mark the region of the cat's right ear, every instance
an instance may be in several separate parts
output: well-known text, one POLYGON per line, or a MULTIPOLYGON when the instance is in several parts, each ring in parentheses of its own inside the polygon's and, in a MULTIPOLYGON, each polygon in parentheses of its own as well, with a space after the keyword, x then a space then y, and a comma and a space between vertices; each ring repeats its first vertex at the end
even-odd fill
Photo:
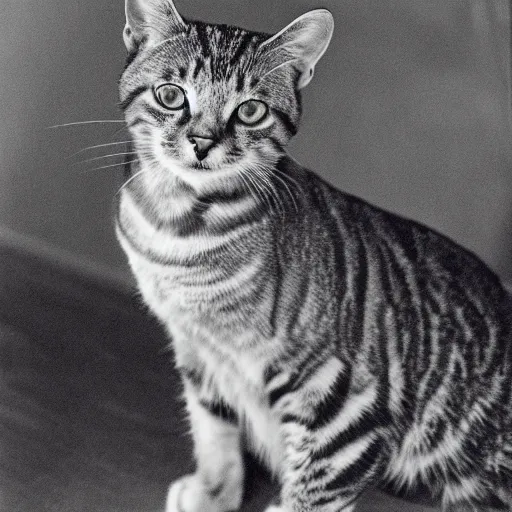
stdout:
POLYGON ((126 47, 129 52, 137 51, 142 46, 149 47, 157 44, 170 37, 177 32, 182 31, 186 29, 186 24, 179 14, 171 0, 125 0, 126 24, 123 33, 123 37, 126 47))

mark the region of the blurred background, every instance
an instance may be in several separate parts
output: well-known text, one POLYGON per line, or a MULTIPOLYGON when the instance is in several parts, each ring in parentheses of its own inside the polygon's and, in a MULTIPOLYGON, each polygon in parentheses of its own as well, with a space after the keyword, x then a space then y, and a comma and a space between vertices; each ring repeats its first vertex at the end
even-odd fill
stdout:
MULTIPOLYGON (((512 280, 512 194, 510 88, 510 30, 508 0, 391 0, 300 0, 275 2, 268 0, 175 0, 182 15, 274 33, 306 10, 322 6, 332 10, 337 27, 330 47, 317 68, 315 79, 305 91, 303 127, 289 149, 292 155, 342 189, 440 230, 475 252, 506 280, 512 280)), ((121 283, 128 281, 128 268, 113 235, 112 199, 121 183, 122 167, 92 168, 122 162, 122 156, 77 163, 84 159, 121 151, 122 145, 73 154, 88 146, 127 140, 121 124, 94 124, 49 129, 53 125, 84 121, 122 119, 117 106, 117 82, 126 55, 121 36, 124 20, 124 1, 1 0, 0 15, 0 231, 3 238, 42 251, 70 265, 121 283)))

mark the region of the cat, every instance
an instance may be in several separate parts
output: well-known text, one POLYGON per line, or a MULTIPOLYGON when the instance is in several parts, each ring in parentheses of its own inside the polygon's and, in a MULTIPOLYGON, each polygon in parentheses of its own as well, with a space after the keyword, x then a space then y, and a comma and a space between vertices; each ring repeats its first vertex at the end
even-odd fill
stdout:
POLYGON ((116 230, 146 304, 167 328, 182 378, 198 470, 170 484, 166 512, 229 512, 241 508, 244 479, 243 446, 247 446, 265 462, 281 484, 280 503, 269 505, 267 512, 352 512, 363 492, 389 481, 401 486, 426 485, 448 510, 494 503, 512 510, 512 299, 496 275, 475 256, 435 231, 341 192, 285 154, 285 146, 298 129, 301 112, 301 89, 311 81, 315 66, 328 47, 333 30, 333 17, 326 9, 311 10, 274 35, 184 19, 170 0, 126 0, 126 24, 123 36, 129 54, 120 82, 120 101, 138 158, 127 166, 127 178, 117 203, 116 230))

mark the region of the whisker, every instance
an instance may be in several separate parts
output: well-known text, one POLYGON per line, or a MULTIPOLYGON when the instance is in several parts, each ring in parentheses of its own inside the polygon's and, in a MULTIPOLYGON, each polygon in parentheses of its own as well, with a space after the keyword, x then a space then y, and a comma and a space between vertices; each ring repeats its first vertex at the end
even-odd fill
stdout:
POLYGON ((79 161, 72 164, 73 165, 78 165, 84 163, 91 162, 107 158, 110 158, 118 156, 132 155, 137 154, 137 151, 130 151, 132 152, 127 152, 111 154, 99 156, 79 161))
POLYGON ((84 125, 95 124, 100 124, 105 123, 103 124, 116 123, 125 123, 125 121, 123 120, 89 120, 91 121, 74 122, 56 125, 50 126, 46 128, 50 129, 63 127, 74 126, 84 125))
MULTIPOLYGON (((267 184, 261 180, 261 176, 258 176, 258 174, 255 174, 256 169, 253 165, 247 169, 247 177, 254 185, 256 189, 260 191, 263 201, 270 211, 275 212, 275 210, 270 199, 273 198, 275 199, 273 192, 269 188, 267 184)), ((276 200, 276 206, 278 203, 276 200)))
POLYGON ((285 216, 285 210, 284 205, 278 191, 272 182, 269 178, 269 176, 265 174, 265 168, 261 166, 257 166, 254 170, 259 177, 262 182, 266 184, 272 197, 277 204, 283 220, 285 216))
POLYGON ((152 170, 154 165, 154 164, 155 163, 151 164, 147 167, 145 167, 137 172, 128 179, 118 190, 115 195, 117 195, 136 178, 143 174, 152 170))
POLYGON ((131 140, 127 141, 122 141, 95 145, 84 148, 74 153, 67 158, 71 158, 86 151, 91 150, 117 145, 124 144, 128 144, 132 142, 131 140))
POLYGON ((139 161, 138 157, 137 159, 132 160, 127 162, 121 162, 114 164, 98 167, 84 171, 82 172, 92 171, 110 168, 119 166, 124 165, 128 165, 139 161))
POLYGON ((299 210, 298 205, 297 203, 294 195, 290 189, 288 185, 278 174, 274 174, 275 179, 276 178, 283 184, 287 191, 294 205, 295 210, 298 214, 299 210))
POLYGON ((253 180, 249 173, 245 169, 241 169, 240 177, 241 177, 245 184, 249 183, 248 188, 251 193, 252 197, 256 198, 257 197, 263 204, 267 204, 266 196, 258 185, 253 180), (255 191, 256 196, 254 194, 255 191), (252 188, 251 186, 252 183, 252 188))
POLYGON ((284 172, 276 168, 272 169, 273 174, 274 173, 276 172, 281 175, 284 179, 287 179, 290 183, 294 185, 300 194, 304 194, 304 190, 303 190, 301 185, 293 178, 284 172))

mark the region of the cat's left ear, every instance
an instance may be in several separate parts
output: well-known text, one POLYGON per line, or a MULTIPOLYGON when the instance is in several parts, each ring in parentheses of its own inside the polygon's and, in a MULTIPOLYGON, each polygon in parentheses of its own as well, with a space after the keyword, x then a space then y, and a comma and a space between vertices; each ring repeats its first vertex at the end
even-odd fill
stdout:
POLYGON ((137 50, 141 46, 153 46, 170 37, 172 34, 186 29, 186 24, 179 14, 171 0, 125 0, 126 23, 123 34, 123 38, 128 51, 132 52, 137 50))
POLYGON ((268 53, 281 53, 283 59, 291 60, 292 65, 301 72, 298 83, 298 89, 305 87, 313 77, 315 65, 325 52, 330 42, 333 33, 334 23, 332 14, 327 9, 317 9, 304 14, 298 18, 272 37, 262 43, 259 50, 268 53))

